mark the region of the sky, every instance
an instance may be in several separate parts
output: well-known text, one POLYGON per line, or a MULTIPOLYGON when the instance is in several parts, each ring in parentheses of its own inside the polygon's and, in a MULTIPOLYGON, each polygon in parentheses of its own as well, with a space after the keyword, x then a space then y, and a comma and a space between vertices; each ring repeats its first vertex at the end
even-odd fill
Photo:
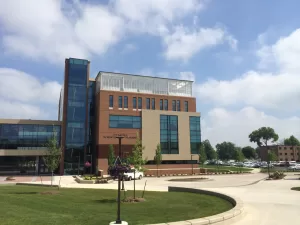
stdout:
POLYGON ((292 135, 300 139, 300 16, 299 12, 300 2, 296 0, 280 1, 276 0, 151 0, 17 0, 0 0, 0 118, 43 119, 56 120, 59 95, 63 80, 64 66, 64 59, 71 57, 91 60, 91 76, 95 77, 98 71, 108 71, 194 80, 193 93, 197 100, 197 111, 201 112, 202 139, 209 139, 213 145, 226 141, 230 141, 242 147, 250 144, 248 136, 252 131, 263 126, 270 126, 278 133, 280 141, 292 135))

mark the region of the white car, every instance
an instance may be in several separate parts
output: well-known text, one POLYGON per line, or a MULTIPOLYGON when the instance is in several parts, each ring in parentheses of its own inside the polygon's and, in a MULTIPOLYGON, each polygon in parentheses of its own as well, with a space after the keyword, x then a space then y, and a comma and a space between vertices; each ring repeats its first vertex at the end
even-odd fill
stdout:
POLYGON ((289 165, 288 170, 294 170, 292 171, 299 170, 300 170, 300 164, 295 164, 290 166, 289 165))
POLYGON ((135 179, 142 179, 144 177, 144 173, 139 171, 136 169, 131 169, 133 170, 128 171, 130 172, 124 173, 125 180, 130 180, 128 181, 135 179))

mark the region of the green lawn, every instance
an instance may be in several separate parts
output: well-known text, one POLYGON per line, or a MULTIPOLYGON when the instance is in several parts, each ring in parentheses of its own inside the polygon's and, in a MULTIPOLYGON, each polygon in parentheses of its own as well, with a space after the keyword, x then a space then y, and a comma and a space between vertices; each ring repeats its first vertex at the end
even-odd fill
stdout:
MULTIPOLYGON (((213 165, 204 165, 204 168, 207 168, 209 172, 225 172, 234 171, 234 172, 236 171, 249 172, 253 170, 252 168, 239 167, 229 166, 223 166, 219 165, 221 166, 213 165)), ((200 167, 202 167, 201 165, 200 167)))
POLYGON ((292 188, 291 189, 291 190, 300 191, 300 187, 294 187, 292 188))
MULTIPOLYGON (((52 195, 41 194, 41 192, 52 190, 57 192, 57 188, 26 186, 0 186, 0 225, 32 225, 36 224, 51 225, 64 225, 68 224, 77 225, 104 225, 116 219, 117 205, 116 200, 117 190, 77 189, 60 189, 58 194, 52 195)), ((204 217, 220 213, 228 210, 232 208, 231 203, 216 197, 191 193, 173 192, 168 193, 164 192, 146 192, 144 197, 147 201, 138 203, 121 203, 121 218, 126 221, 131 225, 158 223, 176 221, 204 217)), ((132 196, 132 192, 128 191, 126 196, 132 196)), ((137 197, 141 197, 141 192, 137 192, 137 197)))

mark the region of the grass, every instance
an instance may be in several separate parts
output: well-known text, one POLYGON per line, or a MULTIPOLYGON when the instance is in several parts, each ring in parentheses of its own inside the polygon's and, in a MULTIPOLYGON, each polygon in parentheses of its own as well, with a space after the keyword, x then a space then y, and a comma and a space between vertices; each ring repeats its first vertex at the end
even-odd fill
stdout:
POLYGON ((300 191, 300 187, 294 187, 292 188, 291 189, 291 190, 300 191))
MULTIPOLYGON (((117 194, 117 190, 85 189, 60 189, 58 194, 48 195, 41 194, 41 192, 54 191, 58 190, 47 187, 19 186, 0 186, 0 217, 1 225, 33 225, 37 224, 50 225, 63 225, 67 224, 78 225, 87 224, 89 225, 108 224, 116 219, 117 205, 116 200, 117 194)), ((144 197, 147 201, 138 203, 121 203, 121 219, 126 221, 131 225, 159 223, 177 221, 209 216, 223 212, 232 208, 231 203, 217 197, 199 194, 176 192, 146 192, 144 197)), ((133 195, 131 191, 126 191, 128 197, 133 195)), ((142 192, 137 192, 136 196, 141 197, 142 192)))
MULTIPOLYGON (((253 170, 254 169, 241 167, 228 166, 224 166, 210 165, 203 165, 205 166, 203 167, 208 169, 208 172, 227 172, 232 171, 237 172, 241 171, 244 172, 249 172, 253 170)), ((202 167, 201 165, 200 167, 202 167)))

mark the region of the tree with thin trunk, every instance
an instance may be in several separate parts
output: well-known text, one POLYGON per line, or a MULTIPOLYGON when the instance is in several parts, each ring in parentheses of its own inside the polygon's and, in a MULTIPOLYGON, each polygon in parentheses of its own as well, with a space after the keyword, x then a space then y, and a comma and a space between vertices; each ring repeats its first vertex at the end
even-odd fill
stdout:
MULTIPOLYGON (((240 147, 236 147, 235 152, 236 150, 235 154, 235 158, 234 156, 236 162, 243 162, 245 159, 245 157, 243 153, 241 148, 240 147)), ((241 166, 239 165, 240 173, 241 171, 241 166)))
POLYGON ((61 148, 57 139, 57 134, 54 130, 53 135, 50 139, 49 138, 45 146, 47 149, 47 154, 43 157, 44 161, 44 162, 47 167, 51 172, 51 188, 53 184, 53 177, 54 169, 55 171, 58 167, 60 163, 61 159, 61 155, 62 153, 61 148))
MULTIPOLYGON (((142 171, 144 170, 143 165, 145 165, 147 160, 144 160, 143 157, 143 151, 145 148, 146 147, 142 145, 142 142, 140 138, 139 139, 139 135, 137 132, 136 141, 135 145, 134 145, 132 150, 132 154, 130 158, 130 162, 134 167, 134 168, 139 170, 142 171)), ((135 173, 134 171, 134 200, 135 198, 135 173)))
POLYGON ((108 160, 108 164, 109 166, 113 166, 116 158, 115 155, 114 148, 112 144, 109 145, 108 160))
POLYGON ((157 145, 155 152, 154 160, 156 164, 157 168, 157 177, 159 177, 158 172, 158 167, 161 163, 162 161, 161 146, 162 145, 158 144, 157 145))
MULTIPOLYGON (((257 130, 254 130, 250 135, 249 133, 249 138, 250 142, 252 142, 256 143, 260 150, 262 146, 265 146, 268 152, 269 150, 269 142, 275 143, 279 138, 278 134, 275 132, 273 128, 269 127, 262 127, 257 130)), ((270 177, 270 162, 268 159, 268 173, 270 177)))

